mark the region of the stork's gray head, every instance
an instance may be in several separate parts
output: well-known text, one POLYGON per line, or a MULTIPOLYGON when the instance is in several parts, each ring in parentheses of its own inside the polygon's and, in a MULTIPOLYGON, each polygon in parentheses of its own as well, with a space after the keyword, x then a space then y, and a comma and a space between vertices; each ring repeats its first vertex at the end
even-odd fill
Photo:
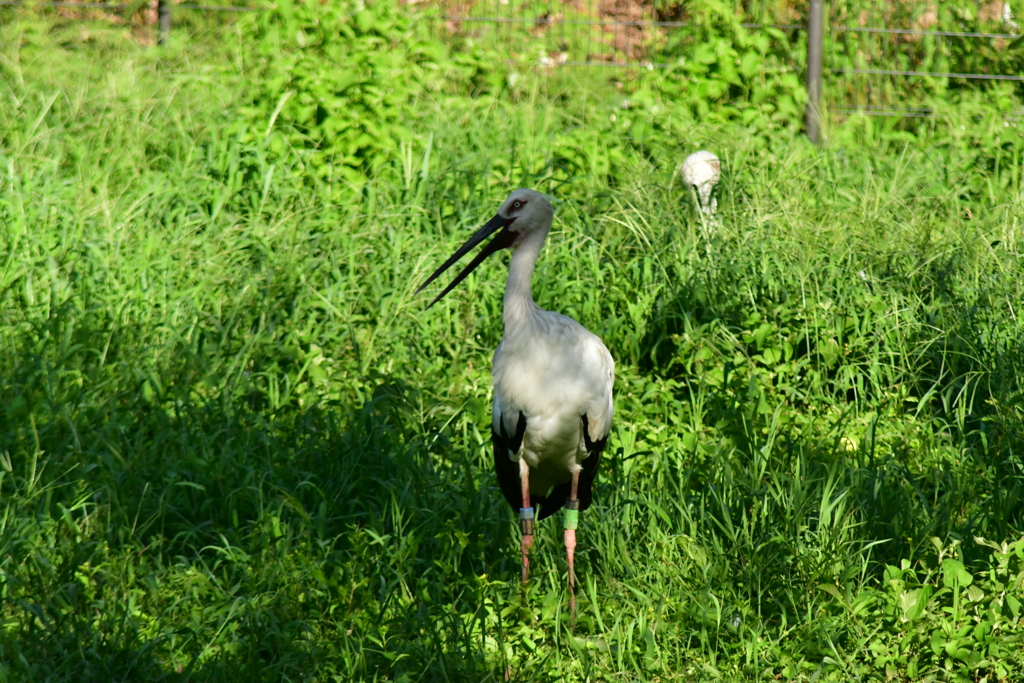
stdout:
POLYGON ((712 200, 711 195, 714 187, 718 182, 721 176, 721 163, 718 157, 710 151, 702 150, 689 155, 684 161, 680 169, 684 183, 695 188, 699 196, 700 206, 701 211, 706 214, 713 214, 717 206, 717 200, 712 200))
POLYGON ((512 249, 529 235, 539 232, 547 233, 551 226, 553 218, 553 208, 547 197, 539 192, 525 188, 520 188, 511 193, 498 210, 498 216, 508 220, 505 228, 516 234, 511 245, 512 249))
POLYGON ((551 203, 543 194, 530 189, 520 188, 511 193, 501 206, 496 214, 430 276, 418 290, 417 294, 474 247, 496 231, 495 236, 440 294, 432 301, 428 308, 445 296, 489 256, 502 249, 514 248, 535 234, 542 241, 552 225, 553 211, 551 203))
POLYGON ((721 164, 719 158, 713 153, 705 150, 701 150, 692 154, 686 158, 679 170, 685 183, 699 188, 708 185, 714 186, 719 180, 721 175, 721 164))

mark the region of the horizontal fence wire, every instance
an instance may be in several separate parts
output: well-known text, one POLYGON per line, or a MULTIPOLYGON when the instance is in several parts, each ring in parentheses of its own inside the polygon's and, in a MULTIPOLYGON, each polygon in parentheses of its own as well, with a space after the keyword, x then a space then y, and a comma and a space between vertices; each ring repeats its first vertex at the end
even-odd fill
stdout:
POLYGON ((489 23, 500 24, 531 24, 539 26, 569 25, 592 26, 648 26, 671 27, 686 27, 694 25, 688 22, 664 21, 613 21, 591 20, 557 20, 546 18, 500 17, 443 16, 446 21, 489 23))
POLYGON ((866 74, 899 76, 945 78, 959 78, 977 80, 999 80, 1024 82, 1024 76, 988 74, 954 73, 907 71, 876 69, 831 69, 832 73, 842 74, 846 73, 857 74, 866 74))
POLYGON ((953 37, 963 37, 993 39, 1018 39, 1022 35, 994 33, 945 31, 937 31, 921 29, 888 28, 880 27, 858 27, 840 26, 838 27, 826 27, 826 30, 837 33, 851 32, 856 33, 863 33, 909 35, 953 37))
MULTIPOLYGON (((680 27, 697 27, 701 25, 692 22, 674 21, 613 21, 591 20, 568 20, 543 18, 450 16, 441 17, 446 21, 461 22, 474 22, 504 24, 531 24, 539 26, 570 25, 597 26, 607 26, 612 27, 621 26, 680 27)), ((742 23, 741 27, 754 29, 771 28, 782 30, 801 30, 806 27, 799 25, 778 25, 747 23, 742 23)))
POLYGON ((205 5, 183 4, 173 4, 169 5, 174 9, 188 9, 202 11, 215 11, 238 12, 257 12, 266 11, 265 8, 234 6, 215 6, 205 5))
MULTIPOLYGON (((483 16, 485 17, 447 15, 443 17, 444 21, 521 24, 533 24, 539 26, 566 25, 616 26, 688 27, 696 27, 700 24, 682 21, 612 21, 590 20, 571 20, 542 18, 483 16)), ((826 27, 826 31, 837 33, 849 32, 864 33, 952 37, 966 37, 988 39, 1002 39, 1013 40, 1024 36, 1015 34, 969 32, 937 31, 918 29, 894 29, 879 27, 840 27, 826 27)), ((795 24, 775 24, 741 23, 742 28, 755 29, 771 28, 782 30, 804 30, 806 26, 795 24)))
POLYGON ((858 114, 866 116, 894 117, 907 118, 932 118, 934 115, 931 110, 921 112, 911 109, 896 108, 887 110, 879 109, 866 109, 854 107, 832 107, 830 111, 836 111, 848 114, 858 114))
MULTIPOLYGON (((42 7, 88 9, 99 9, 122 10, 134 8, 141 10, 152 9, 146 4, 118 4, 96 3, 64 2, 57 1, 49 2, 27 2, 23 0, 0 0, 0 6, 23 7, 42 7)), ((265 11, 264 7, 260 8, 236 6, 218 6, 187 4, 171 4, 172 9, 188 9, 202 11, 249 12, 265 11)))
POLYGON ((557 64, 558 66, 597 67, 613 67, 643 69, 666 68, 674 65, 670 63, 636 62, 619 62, 579 61, 565 61, 557 64))
MULTIPOLYGON (((26 2, 19 0, 12 1, 8 0, 0 0, 0 6, 10 6, 14 7, 25 6, 34 7, 80 8, 83 9, 127 9, 137 6, 129 4, 84 3, 70 2, 26 2)), ((138 5, 138 9, 149 9, 143 5, 138 5)))
MULTIPOLYGON (((935 109, 924 107, 920 108, 910 107, 888 107, 867 105, 862 107, 840 106, 833 106, 828 109, 832 111, 870 116, 897 116, 907 118, 932 118, 935 114, 935 109)), ((1024 113, 1001 113, 998 117, 1008 120, 1015 120, 1024 119, 1024 113)), ((975 115, 971 118, 979 119, 981 115, 975 115)))

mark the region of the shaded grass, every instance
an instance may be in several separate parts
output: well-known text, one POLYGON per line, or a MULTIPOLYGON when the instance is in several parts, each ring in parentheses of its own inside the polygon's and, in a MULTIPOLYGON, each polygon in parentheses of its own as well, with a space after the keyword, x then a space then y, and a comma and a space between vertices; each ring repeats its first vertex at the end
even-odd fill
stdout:
POLYGON ((425 103, 415 140, 347 201, 303 173, 301 153, 285 159, 239 141, 229 106, 247 78, 240 43, 209 53, 179 51, 163 62, 111 41, 104 70, 8 32, 0 94, 3 252, 0 447, 0 676, 16 680, 312 678, 354 680, 720 679, 947 680, 989 671, 997 678, 1019 664, 1019 584, 1000 578, 1022 549, 977 544, 971 536, 1011 541, 1021 529, 1021 195, 1016 168, 1022 138, 995 116, 933 123, 916 138, 862 121, 836 128, 831 148, 815 151, 794 134, 748 135, 742 127, 704 127, 676 113, 600 100, 570 108, 536 82, 516 100, 443 97, 425 103), (438 260, 520 183, 550 191, 562 201, 534 286, 539 304, 572 315, 603 337, 618 362, 616 423, 593 509, 580 526, 580 624, 569 631, 557 525, 542 526, 524 621, 517 582, 516 533, 488 467, 489 360, 500 337, 501 265, 492 263, 431 312, 411 294, 438 260), (673 170, 686 151, 705 145, 726 159, 718 228, 706 234, 673 170), (949 559, 966 562, 981 594, 969 594, 949 559), (958 633, 983 621, 1000 637, 958 633), (645 123, 626 135, 615 111, 645 123))

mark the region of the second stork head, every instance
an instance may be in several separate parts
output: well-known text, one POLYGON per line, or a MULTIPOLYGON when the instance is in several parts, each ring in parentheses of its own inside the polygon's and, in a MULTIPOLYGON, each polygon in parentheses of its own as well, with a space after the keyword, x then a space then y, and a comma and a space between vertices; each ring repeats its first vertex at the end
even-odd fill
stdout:
POLYGON ((705 150, 701 150, 690 155, 686 158, 680 168, 680 172, 685 184, 694 188, 699 196, 700 210, 707 215, 714 215, 718 203, 711 196, 714 187, 718 182, 721 176, 721 163, 718 157, 713 153, 705 150))
POLYGON ((489 220, 442 264, 417 290, 417 294, 452 266, 477 245, 493 234, 494 236, 444 290, 433 299, 428 307, 432 306, 458 285, 489 256, 503 249, 515 249, 527 245, 535 247, 538 253, 551 227, 553 216, 553 209, 548 199, 542 194, 533 190, 522 188, 512 192, 499 208, 497 214, 489 220))

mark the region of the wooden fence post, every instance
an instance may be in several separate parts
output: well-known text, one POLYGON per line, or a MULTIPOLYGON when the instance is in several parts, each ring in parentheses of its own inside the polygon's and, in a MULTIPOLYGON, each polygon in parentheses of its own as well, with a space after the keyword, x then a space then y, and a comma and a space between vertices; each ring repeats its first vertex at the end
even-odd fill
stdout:
POLYGON ((823 8, 824 0, 810 0, 807 33, 807 86, 809 98, 806 114, 806 129, 809 139, 817 145, 821 140, 822 63, 823 59, 823 8))
POLYGON ((158 36, 157 45, 164 45, 168 39, 172 23, 171 9, 169 0, 158 0, 157 8, 158 20, 158 36))

